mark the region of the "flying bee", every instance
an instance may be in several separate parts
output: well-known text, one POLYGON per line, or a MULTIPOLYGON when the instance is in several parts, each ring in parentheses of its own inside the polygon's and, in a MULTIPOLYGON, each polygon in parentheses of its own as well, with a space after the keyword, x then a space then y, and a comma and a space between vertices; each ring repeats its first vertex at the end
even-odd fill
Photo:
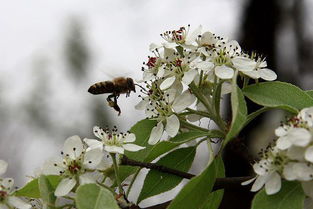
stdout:
POLYGON ((105 81, 96 83, 89 87, 88 92, 95 95, 101 94, 110 93, 110 94, 107 98, 108 105, 118 112, 118 116, 119 115, 121 114, 121 110, 117 103, 117 100, 121 93, 122 94, 126 94, 126 98, 127 97, 129 96, 131 91, 136 92, 135 85, 136 85, 133 80, 132 78, 126 77, 128 78, 122 77, 118 77, 110 81, 105 81))

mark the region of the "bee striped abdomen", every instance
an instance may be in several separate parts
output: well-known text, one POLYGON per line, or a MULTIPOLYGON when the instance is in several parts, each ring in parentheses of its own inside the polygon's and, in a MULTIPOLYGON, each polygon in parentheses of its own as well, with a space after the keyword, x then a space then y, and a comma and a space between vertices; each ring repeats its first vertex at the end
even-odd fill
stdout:
POLYGON ((96 94, 112 93, 114 90, 114 86, 113 82, 109 81, 103 81, 105 82, 100 82, 93 84, 95 85, 90 86, 90 88, 88 90, 89 93, 97 95, 96 94))

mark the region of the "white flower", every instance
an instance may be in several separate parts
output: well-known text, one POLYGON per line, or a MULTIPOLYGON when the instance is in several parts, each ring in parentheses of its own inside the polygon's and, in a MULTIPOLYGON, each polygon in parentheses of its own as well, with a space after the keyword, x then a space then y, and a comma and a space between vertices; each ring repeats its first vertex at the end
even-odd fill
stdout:
POLYGON ((281 186, 281 177, 280 173, 281 173, 285 165, 288 161, 289 160, 285 153, 280 152, 277 148, 273 147, 275 148, 268 148, 263 154, 263 158, 258 162, 253 165, 254 170, 257 175, 256 177, 252 179, 242 183, 242 185, 250 184, 253 180, 255 182, 254 183, 250 191, 255 191, 253 192, 260 190, 265 184, 265 190, 268 195, 274 194, 278 192, 280 190, 281 186))
POLYGON ((98 169, 98 167, 104 167, 101 165, 103 162, 103 153, 100 149, 96 149, 90 150, 86 152, 83 144, 79 136, 74 136, 70 137, 65 141, 62 154, 63 158, 54 159, 49 161, 44 164, 43 171, 44 175, 59 175, 63 178, 56 188, 55 193, 56 196, 64 196, 71 192, 74 187, 79 183, 80 184, 96 182, 96 179, 92 178, 89 172, 98 169))
POLYGON ((296 146, 304 147, 308 145, 310 142, 312 137, 310 132, 307 129, 303 128, 291 128, 284 134, 279 137, 277 141, 277 147, 282 150, 283 150, 287 149, 293 145, 296 146))
POLYGON ((31 205, 25 202, 19 198, 14 196, 13 194, 13 190, 14 180, 11 178, 7 178, 1 179, 0 177, 0 208, 3 209, 15 208, 20 209, 30 209, 31 207, 31 205))
POLYGON ((124 154, 124 150, 135 152, 146 148, 132 143, 136 140, 136 136, 132 133, 117 133, 117 131, 116 126, 111 132, 107 129, 103 129, 97 126, 96 125, 93 129, 93 131, 94 135, 100 139, 102 140, 100 141, 93 139, 85 139, 84 141, 88 144, 91 149, 95 149, 99 148, 100 150, 104 149, 106 151, 110 153, 115 153, 124 154))
POLYGON ((311 108, 305 108, 300 111, 299 116, 301 119, 302 120, 303 120, 308 127, 312 127, 313 125, 313 107, 309 107, 311 108))

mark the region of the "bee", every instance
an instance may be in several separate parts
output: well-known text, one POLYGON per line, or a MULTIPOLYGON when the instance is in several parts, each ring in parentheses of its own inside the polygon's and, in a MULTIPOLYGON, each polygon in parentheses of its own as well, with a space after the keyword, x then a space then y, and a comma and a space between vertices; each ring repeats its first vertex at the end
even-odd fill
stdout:
POLYGON ((122 94, 126 94, 126 98, 130 95, 131 91, 136 92, 135 85, 136 85, 134 82, 132 78, 126 77, 128 78, 122 77, 118 77, 110 81, 105 81, 96 83, 89 87, 88 92, 95 95, 102 94, 110 93, 107 98, 108 105, 118 112, 118 116, 119 115, 121 114, 121 110, 117 103, 117 100, 121 93, 122 94))

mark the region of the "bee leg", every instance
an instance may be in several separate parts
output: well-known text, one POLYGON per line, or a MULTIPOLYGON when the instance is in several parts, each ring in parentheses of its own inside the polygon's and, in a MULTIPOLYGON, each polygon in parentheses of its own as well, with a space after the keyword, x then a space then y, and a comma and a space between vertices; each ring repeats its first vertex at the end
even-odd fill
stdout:
POLYGON ((118 96, 115 96, 114 99, 114 104, 113 108, 118 112, 118 116, 120 116, 121 112, 121 110, 117 103, 117 100, 118 96))
POLYGON ((113 94, 112 94, 108 96, 107 99, 108 105, 118 112, 118 115, 122 114, 121 113, 120 107, 118 106, 117 101, 117 96, 113 94), (111 99, 114 98, 114 100, 111 99))

